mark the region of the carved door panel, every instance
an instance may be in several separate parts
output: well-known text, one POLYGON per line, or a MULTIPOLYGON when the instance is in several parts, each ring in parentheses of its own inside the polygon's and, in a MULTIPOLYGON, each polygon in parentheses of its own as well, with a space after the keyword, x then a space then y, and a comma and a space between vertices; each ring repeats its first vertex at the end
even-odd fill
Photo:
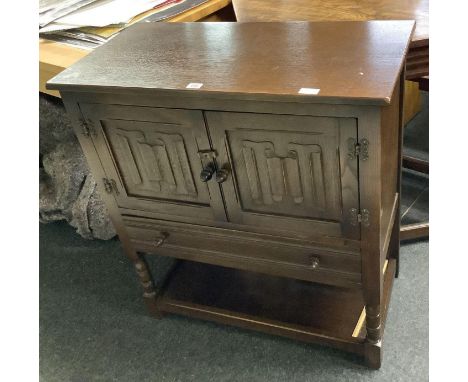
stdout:
POLYGON ((357 161, 347 157, 348 139, 357 137, 356 119, 350 118, 338 118, 303 116, 239 113, 207 112, 206 117, 214 148, 219 151, 218 167, 224 167, 230 174, 222 184, 229 220, 237 223, 293 232, 303 235, 325 235, 338 237, 359 238, 359 228, 351 225, 348 214, 349 209, 358 207, 358 192, 357 161))
POLYGON ((80 104, 81 111, 90 129, 92 139, 97 148, 104 170, 116 189, 114 195, 120 207, 153 212, 174 220, 189 220, 203 221, 226 220, 224 208, 219 188, 215 183, 202 183, 199 175, 202 169, 202 161, 199 155, 200 151, 211 150, 201 111, 197 111, 113 105, 80 104))

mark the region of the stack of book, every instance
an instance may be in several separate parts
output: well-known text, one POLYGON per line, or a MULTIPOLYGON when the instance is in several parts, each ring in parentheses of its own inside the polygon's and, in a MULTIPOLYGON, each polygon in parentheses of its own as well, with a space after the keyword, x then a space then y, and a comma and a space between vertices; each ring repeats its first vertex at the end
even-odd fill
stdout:
POLYGON ((121 31, 131 25, 142 20, 149 21, 160 21, 174 16, 209 0, 40 0, 39 13, 39 33, 41 38, 52 40, 89 50, 101 45, 108 41, 121 31))

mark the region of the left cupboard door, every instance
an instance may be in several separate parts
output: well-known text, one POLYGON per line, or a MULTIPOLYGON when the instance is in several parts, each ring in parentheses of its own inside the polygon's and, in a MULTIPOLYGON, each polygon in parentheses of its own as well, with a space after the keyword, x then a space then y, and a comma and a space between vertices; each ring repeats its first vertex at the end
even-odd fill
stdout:
POLYGON ((205 126, 202 112, 194 110, 155 108, 119 105, 89 104, 81 103, 80 108, 87 134, 92 139, 107 177, 104 183, 108 186, 108 191, 113 193, 119 207, 130 210, 148 211, 158 218, 177 221, 183 221, 201 224, 208 224, 218 221, 227 221, 219 186, 214 182, 202 182, 200 175, 203 169, 211 165, 211 149, 205 126))

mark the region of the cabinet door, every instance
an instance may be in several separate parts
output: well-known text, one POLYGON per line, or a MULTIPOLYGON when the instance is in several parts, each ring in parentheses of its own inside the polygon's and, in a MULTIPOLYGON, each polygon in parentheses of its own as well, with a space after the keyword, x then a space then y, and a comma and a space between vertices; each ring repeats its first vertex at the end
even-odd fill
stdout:
POLYGON ((88 104, 81 104, 80 109, 91 131, 92 138, 106 174, 113 183, 116 189, 114 193, 118 205, 125 208, 153 212, 174 220, 203 221, 226 220, 225 212, 219 188, 215 183, 204 183, 199 179, 203 165, 199 153, 211 150, 201 110, 197 111, 116 105, 88 104))
POLYGON ((348 139, 357 137, 356 118, 345 118, 218 112, 206 112, 206 118, 214 148, 219 151, 218 167, 224 167, 230 174, 222 184, 229 220, 241 224, 314 236, 326 235, 336 237, 359 238, 359 229, 349 222, 349 209, 358 207, 358 193, 357 160, 348 158, 348 139))

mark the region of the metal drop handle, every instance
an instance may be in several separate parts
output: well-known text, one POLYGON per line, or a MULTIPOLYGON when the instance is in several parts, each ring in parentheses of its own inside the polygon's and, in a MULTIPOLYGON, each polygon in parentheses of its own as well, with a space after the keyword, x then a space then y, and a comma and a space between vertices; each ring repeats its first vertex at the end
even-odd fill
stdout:
POLYGON ((228 179, 229 174, 229 170, 226 168, 222 168, 216 172, 216 177, 215 179, 217 183, 222 183, 228 179))
POLYGON ((212 177, 216 170, 215 167, 213 163, 209 163, 203 168, 200 174, 200 178, 202 182, 208 182, 212 177))
POLYGON ((155 239, 153 243, 154 246, 157 247, 161 246, 165 241, 169 235, 167 234, 169 233, 162 232, 160 236, 155 239))
POLYGON ((319 258, 314 256, 310 256, 309 258, 310 266, 312 269, 316 269, 319 268, 320 264, 320 260, 319 258))

